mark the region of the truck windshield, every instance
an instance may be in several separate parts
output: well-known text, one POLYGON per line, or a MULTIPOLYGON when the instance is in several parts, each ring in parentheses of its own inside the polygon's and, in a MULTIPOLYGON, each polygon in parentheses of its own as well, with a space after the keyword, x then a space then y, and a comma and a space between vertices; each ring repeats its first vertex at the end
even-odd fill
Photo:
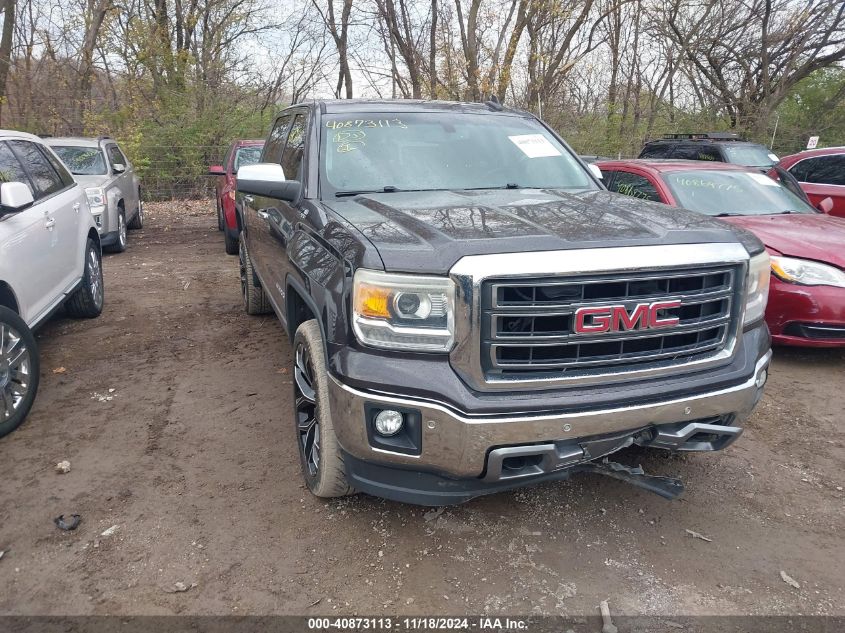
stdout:
POLYGON ((348 114, 323 116, 321 135, 321 166, 322 196, 329 197, 360 192, 521 188, 598 189, 574 156, 539 123, 529 118, 507 115, 455 113, 403 113, 348 114))
POLYGON ((815 213, 816 211, 795 195, 765 174, 740 171, 693 170, 667 173, 664 177, 675 198, 678 205, 687 209, 712 216, 727 215, 769 215, 791 213, 815 213))
POLYGON ((106 175, 108 172, 103 154, 98 148, 73 146, 52 146, 53 151, 56 153, 74 175, 106 175))
POLYGON ((725 144, 722 147, 730 163, 738 164, 746 166, 759 167, 769 167, 778 162, 778 157, 765 147, 757 145, 741 145, 733 146, 725 144))
POLYGON ((250 146, 246 147, 242 147, 237 150, 234 167, 235 173, 242 166, 254 164, 259 162, 261 155, 263 146, 250 146))

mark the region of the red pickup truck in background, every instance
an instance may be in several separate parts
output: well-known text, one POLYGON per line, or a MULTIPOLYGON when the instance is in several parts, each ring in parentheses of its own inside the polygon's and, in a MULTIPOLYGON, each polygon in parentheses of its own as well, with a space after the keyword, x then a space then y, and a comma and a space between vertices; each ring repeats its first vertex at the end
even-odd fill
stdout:
POLYGON ((238 169, 244 165, 257 163, 260 159, 264 143, 263 140, 242 140, 234 140, 227 153, 222 165, 216 165, 209 167, 209 175, 215 176, 215 195, 218 225, 218 229, 224 232, 224 241, 226 253, 230 255, 238 255, 239 239, 241 226, 237 213, 236 186, 236 177, 238 169))

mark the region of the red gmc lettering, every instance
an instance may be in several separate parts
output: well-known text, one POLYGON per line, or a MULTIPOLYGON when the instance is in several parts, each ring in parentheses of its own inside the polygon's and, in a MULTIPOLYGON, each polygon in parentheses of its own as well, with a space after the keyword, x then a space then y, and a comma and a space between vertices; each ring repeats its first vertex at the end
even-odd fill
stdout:
POLYGON ((575 313, 574 333, 578 334, 603 333, 614 331, 621 331, 640 330, 675 326, 679 324, 679 318, 674 316, 660 316, 660 311, 678 308, 682 305, 680 300, 656 302, 650 304, 644 303, 636 305, 630 313, 623 305, 579 308, 575 313))

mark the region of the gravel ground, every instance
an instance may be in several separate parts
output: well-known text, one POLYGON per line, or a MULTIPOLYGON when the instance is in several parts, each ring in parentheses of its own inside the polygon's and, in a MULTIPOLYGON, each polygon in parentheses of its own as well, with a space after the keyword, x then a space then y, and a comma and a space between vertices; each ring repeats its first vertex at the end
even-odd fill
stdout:
POLYGON ((674 503, 610 479, 582 474, 566 482, 513 491, 438 512, 362 496, 324 502, 310 496, 301 483, 290 415, 290 345, 275 319, 248 317, 241 311, 236 258, 225 256, 210 202, 148 204, 146 229, 131 233, 126 254, 105 256, 106 310, 100 319, 74 322, 59 315, 39 332, 43 374, 38 400, 26 425, 0 443, 0 614, 8 614, 595 614, 599 601, 608 599, 615 614, 845 614, 843 584, 843 411, 845 407, 845 352, 777 350, 766 395, 739 442, 723 453, 683 456, 628 454, 652 473, 678 475, 687 483, 686 497, 674 503), (83 523, 73 532, 60 532, 52 520, 62 514, 80 513, 83 523), (70 460, 70 473, 57 474, 55 464, 70 460))

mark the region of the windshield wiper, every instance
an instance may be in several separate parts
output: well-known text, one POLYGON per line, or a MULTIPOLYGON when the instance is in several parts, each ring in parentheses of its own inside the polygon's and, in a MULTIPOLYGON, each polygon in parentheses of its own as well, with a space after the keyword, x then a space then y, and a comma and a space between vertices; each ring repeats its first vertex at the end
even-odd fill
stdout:
POLYGON ((381 189, 365 190, 361 190, 339 191, 335 193, 335 197, 350 197, 364 194, 381 193, 391 193, 400 191, 404 191, 392 185, 386 185, 381 189))
POLYGON ((737 213, 724 212, 717 214, 712 217, 730 217, 741 216, 745 214, 737 213))

